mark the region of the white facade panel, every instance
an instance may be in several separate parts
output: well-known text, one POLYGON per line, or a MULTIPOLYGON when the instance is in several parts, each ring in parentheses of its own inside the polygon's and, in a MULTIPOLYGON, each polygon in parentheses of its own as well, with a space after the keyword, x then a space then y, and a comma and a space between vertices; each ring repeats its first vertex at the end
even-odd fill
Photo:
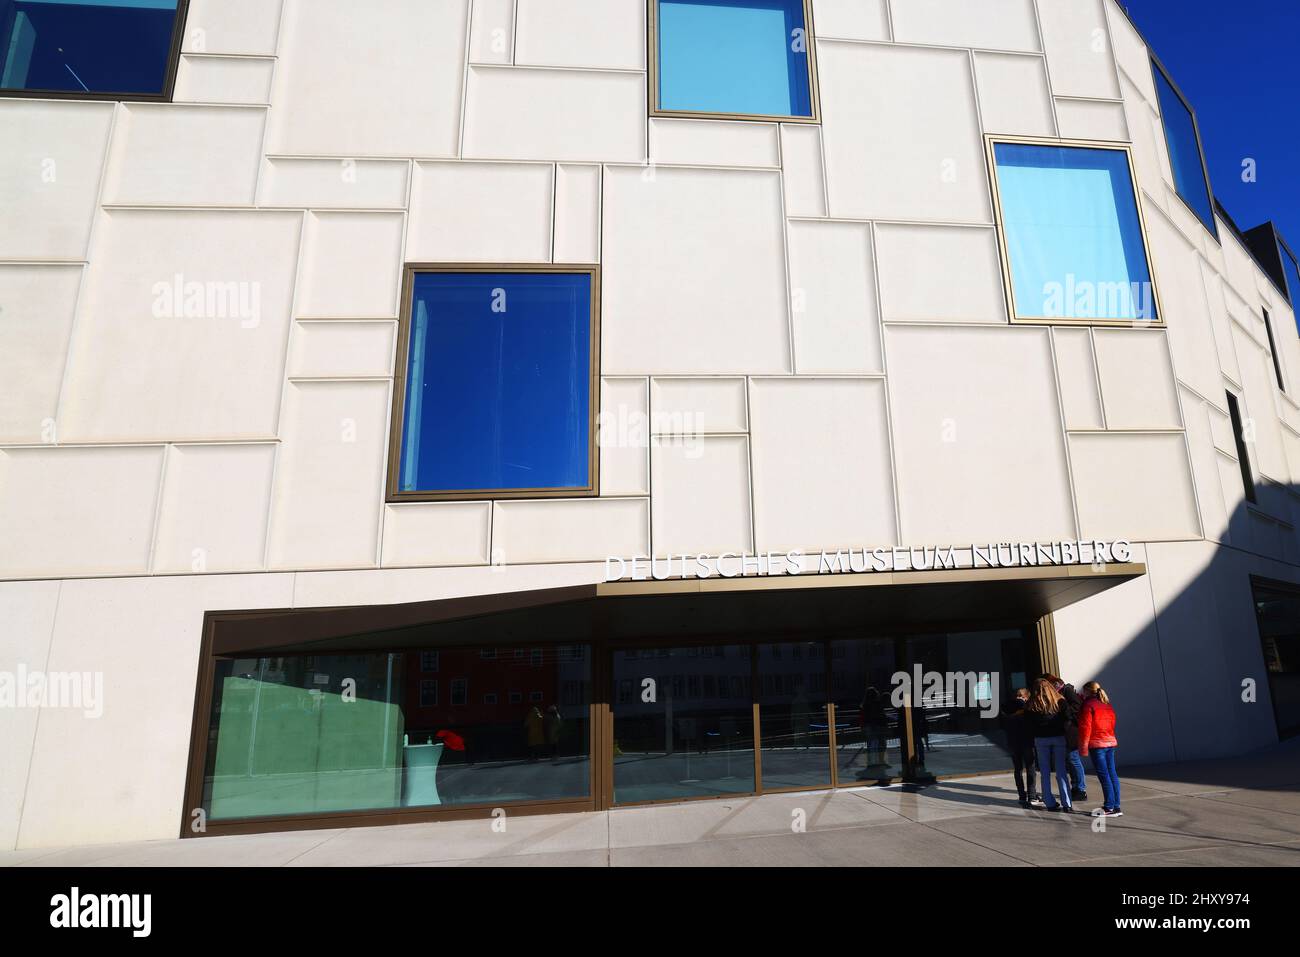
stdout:
POLYGON ((876 282, 870 225, 850 223, 819 223, 799 221, 788 224, 795 371, 799 373, 881 373, 881 330, 878 316, 876 282))
POLYGON ((884 337, 891 384, 891 406, 903 542, 920 545, 948 545, 956 542, 1058 540, 1073 538, 1075 525, 1048 330, 890 327, 884 337), (903 396, 897 389, 900 382, 926 383, 903 396))
POLYGON ((897 536, 885 392, 881 381, 843 378, 752 379, 750 400, 753 453, 755 546, 760 551, 874 546, 892 544, 897 536))
POLYGON ((298 213, 201 210, 122 210, 105 213, 99 226, 96 257, 86 279, 72 345, 65 397, 58 422, 61 439, 68 441, 268 437, 274 434, 285 360, 302 217, 298 213))
POLYGON ((823 134, 831 215, 838 217, 940 222, 991 223, 988 185, 968 52, 821 41, 817 49, 822 88, 823 134))
POLYGON ((0 260, 81 260, 85 259, 115 107, 112 103, 95 103, 6 101, 0 101, 0 140, 6 147, 0 154, 0 206, 6 213, 0 220, 0 260))
POLYGON ((362 6, 347 0, 284 0, 286 4, 270 136, 273 153, 351 157, 400 155, 424 157, 454 156, 458 153, 461 116, 461 90, 465 65, 468 0, 370 0, 362 6))
POLYGON ((772 373, 789 370, 789 322, 779 177, 775 173, 662 168, 649 173, 639 168, 609 167, 605 174, 603 261, 602 370, 610 374, 772 373))

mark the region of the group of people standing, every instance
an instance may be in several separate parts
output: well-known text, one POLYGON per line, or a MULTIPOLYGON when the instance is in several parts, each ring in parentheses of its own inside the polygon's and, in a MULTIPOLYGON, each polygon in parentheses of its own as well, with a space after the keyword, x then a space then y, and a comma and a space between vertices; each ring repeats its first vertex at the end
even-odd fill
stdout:
POLYGON ((1015 779, 1022 807, 1072 813, 1076 802, 1087 801, 1087 779, 1082 759, 1091 755, 1102 792, 1103 805, 1091 812, 1093 816, 1122 817, 1119 780, 1116 765, 1115 711, 1105 690, 1095 680, 1084 685, 1081 693, 1055 675, 1045 674, 1033 683, 1033 689, 1019 688, 1012 699, 1006 722, 1008 744, 1013 759, 1015 779), (1036 788, 1035 770, 1041 774, 1041 801, 1036 788), (1052 776, 1056 781, 1059 798, 1053 793, 1052 776))

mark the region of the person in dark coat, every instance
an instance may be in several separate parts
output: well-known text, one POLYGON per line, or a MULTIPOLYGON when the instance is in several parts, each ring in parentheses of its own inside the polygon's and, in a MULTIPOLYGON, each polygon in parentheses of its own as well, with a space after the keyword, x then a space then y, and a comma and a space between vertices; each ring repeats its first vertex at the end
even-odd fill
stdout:
POLYGON ((1036 783, 1036 757, 1033 729, 1030 724, 1025 710, 1029 700, 1030 694, 1027 688, 1018 688, 1010 700, 1003 721, 1007 744, 1014 767, 1014 776, 1021 806, 1027 808, 1043 805, 1038 797, 1036 783))

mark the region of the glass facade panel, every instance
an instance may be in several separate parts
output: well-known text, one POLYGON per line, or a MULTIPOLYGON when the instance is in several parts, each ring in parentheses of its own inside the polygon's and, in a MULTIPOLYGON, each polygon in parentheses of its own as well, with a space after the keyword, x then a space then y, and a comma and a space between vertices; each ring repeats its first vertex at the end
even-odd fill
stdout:
POLYGON ((763 789, 826 787, 831 786, 830 745, 827 699, 826 645, 822 641, 758 645, 758 701, 760 708, 760 764, 763 789))
POLYGON ((1121 150, 997 142, 994 146, 1003 227, 1017 318, 1119 321, 1158 320, 1157 309, 1127 153, 1121 150))
POLYGON ((836 756, 837 777, 839 785, 870 784, 880 780, 902 778, 904 771, 902 744, 903 712, 891 699, 897 665, 896 641, 891 638, 832 641, 830 647, 836 727, 836 756))
POLYGON ((439 677, 430 677, 428 658, 417 653, 339 655, 219 660, 210 725, 204 805, 212 820, 409 807, 434 807, 586 798, 590 793, 590 654, 586 645, 546 648, 541 663, 506 655, 484 660, 477 651, 440 650, 437 674, 445 676, 451 693, 439 694, 439 677), (512 691, 527 691, 530 701, 510 700, 512 691))
POLYGON ((1015 630, 920 636, 906 639, 906 655, 913 682, 912 726, 917 770, 936 776, 984 773, 1009 769, 1012 763, 1002 724, 1002 708, 1016 688, 1026 686, 1031 678, 1025 634, 1015 630))
POLYGON ((178 0, 0 0, 0 89, 8 90, 157 96, 166 92, 178 0))
POLYGON ((1210 232, 1217 236, 1211 193, 1206 176, 1201 146, 1193 114, 1161 68, 1156 65, 1153 71, 1158 94, 1169 157, 1177 191, 1210 232))
POLYGON ((613 758, 615 803, 626 803, 752 792, 755 788, 751 647, 739 645, 645 649, 616 652, 613 656, 613 758))
POLYGON ((810 117, 812 110, 803 0, 658 0, 657 17, 659 108, 666 111, 810 117))
POLYGON ((591 488, 592 276, 588 273, 477 273, 425 272, 414 278, 398 489, 402 492, 436 492, 569 489, 577 491, 591 488))
POLYGON ((1264 660, 1268 675, 1269 688, 1279 735, 1285 737, 1300 734, 1300 592, 1257 583, 1254 588, 1254 598, 1264 660))

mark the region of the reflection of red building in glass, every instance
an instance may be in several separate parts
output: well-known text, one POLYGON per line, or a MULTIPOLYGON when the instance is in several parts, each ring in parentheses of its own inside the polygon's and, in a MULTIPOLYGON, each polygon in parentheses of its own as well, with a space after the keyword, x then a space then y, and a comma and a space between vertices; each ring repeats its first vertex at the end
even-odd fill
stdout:
POLYGON ((566 664, 575 681, 585 677, 585 660, 573 657, 573 649, 553 646, 545 648, 459 649, 409 654, 405 671, 404 715, 408 734, 416 736, 448 729, 464 736, 471 746, 475 746, 475 729, 490 725, 499 728, 516 724, 521 728, 530 708, 537 707, 543 714, 554 704, 568 717, 574 705, 586 705, 585 696, 579 691, 580 701, 563 701, 566 664))

